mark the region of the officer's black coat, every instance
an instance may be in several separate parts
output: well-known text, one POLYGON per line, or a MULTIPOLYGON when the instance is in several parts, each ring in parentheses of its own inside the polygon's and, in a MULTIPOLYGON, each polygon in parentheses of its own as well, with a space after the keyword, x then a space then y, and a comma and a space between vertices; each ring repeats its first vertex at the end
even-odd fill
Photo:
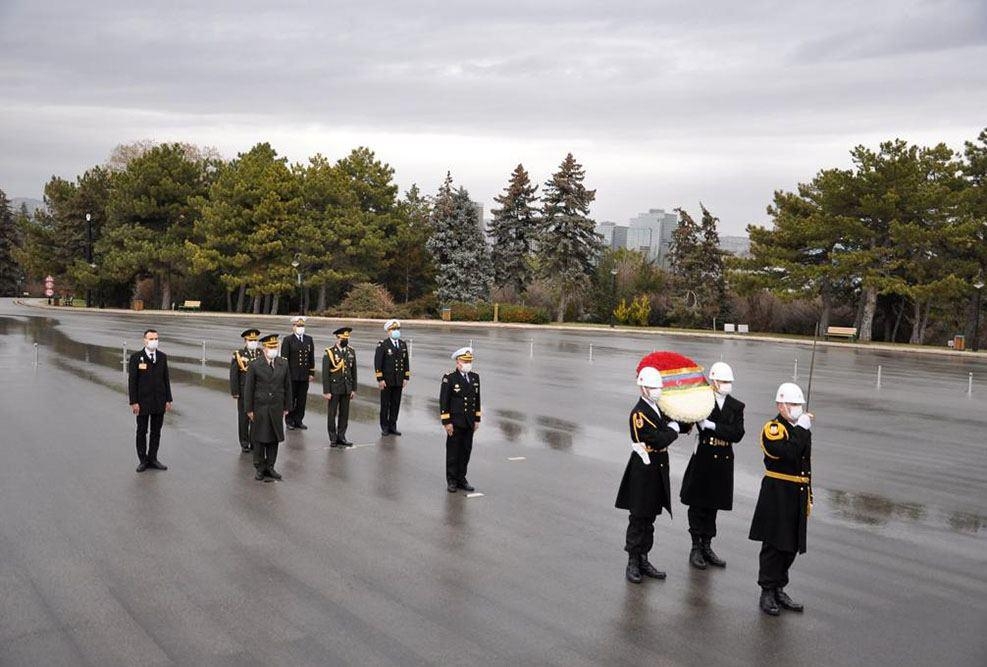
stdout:
MULTIPOLYGON (((672 515, 668 453, 656 451, 649 454, 650 464, 645 464, 637 453, 632 451, 620 485, 615 505, 619 509, 629 510, 633 516, 653 516, 661 514, 663 507, 672 515)), ((630 434, 632 442, 642 443, 656 450, 664 449, 677 439, 678 433, 667 425, 669 420, 641 397, 630 414, 630 434)))
MULTIPOLYGON (((808 504, 811 500, 811 484, 798 483, 765 476, 762 481, 749 535, 750 540, 765 542, 782 551, 804 553, 806 549, 806 531, 808 512, 808 504)), ((802 477, 811 477, 811 432, 800 426, 792 425, 780 415, 765 425, 760 437, 766 470, 802 477)))
POLYGON ((410 379, 410 363, 407 344, 403 340, 399 340, 397 349, 394 345, 392 340, 389 338, 378 342, 375 352, 374 363, 375 377, 378 382, 383 380, 389 388, 395 387, 400 388, 405 380, 410 379))
POLYGON ((229 372, 230 390, 232 396, 242 398, 244 384, 248 367, 251 361, 263 355, 261 349, 251 350, 245 346, 241 349, 234 351, 231 359, 229 372))
POLYGON ((144 348, 131 355, 128 364, 128 375, 129 405, 139 404, 139 414, 143 415, 154 414, 163 414, 166 410, 166 403, 173 403, 167 361, 167 355, 159 350, 155 354, 156 362, 152 363, 144 348))
POLYGON ((734 479, 734 455, 732 444, 740 441, 744 435, 744 404, 728 394, 724 399, 722 409, 717 403, 708 419, 716 424, 715 431, 699 429, 699 443, 689 462, 683 477, 680 497, 683 504, 696 507, 723 510, 732 510, 734 479))
POLYGON ((259 443, 270 443, 284 441, 284 412, 290 410, 292 402, 291 381, 288 372, 287 360, 281 357, 275 357, 273 369, 265 357, 261 356, 250 363, 245 381, 243 398, 245 411, 254 413, 251 431, 252 441, 259 443))
POLYGON ((355 391, 357 386, 357 367, 355 351, 349 346, 343 347, 334 346, 326 349, 322 361, 322 372, 323 394, 342 395, 348 396, 351 392, 355 391))
POLYGON ((443 425, 452 424, 457 427, 473 429, 476 422, 481 422, 481 403, 480 380, 478 374, 473 372, 468 372, 469 382, 465 381, 458 369, 442 377, 439 400, 440 406, 440 417, 443 425))
POLYGON ((281 356, 288 360, 289 377, 292 381, 301 382, 308 382, 310 376, 315 375, 315 354, 314 339, 306 333, 303 337, 303 341, 299 341, 297 335, 293 332, 282 339, 281 356))

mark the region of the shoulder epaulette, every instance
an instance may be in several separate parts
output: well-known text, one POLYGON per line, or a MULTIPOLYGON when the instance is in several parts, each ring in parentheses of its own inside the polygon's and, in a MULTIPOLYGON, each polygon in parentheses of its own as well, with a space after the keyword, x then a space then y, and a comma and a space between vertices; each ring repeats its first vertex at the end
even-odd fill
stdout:
POLYGON ((788 439, 788 432, 786 427, 780 422, 776 420, 771 420, 764 425, 759 442, 761 449, 766 457, 777 460, 781 457, 768 452, 765 446, 765 439, 772 442, 788 439))

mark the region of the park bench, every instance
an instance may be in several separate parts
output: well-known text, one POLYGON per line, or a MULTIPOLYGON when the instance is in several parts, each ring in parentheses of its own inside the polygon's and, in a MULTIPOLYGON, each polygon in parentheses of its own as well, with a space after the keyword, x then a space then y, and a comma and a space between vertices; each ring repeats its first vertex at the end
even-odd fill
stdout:
POLYGON ((826 331, 826 338, 828 339, 833 337, 840 338, 845 338, 849 340, 853 340, 856 339, 857 333, 857 327, 851 327, 829 326, 826 331))
POLYGON ((178 306, 178 310, 183 311, 199 311, 201 308, 201 300, 185 300, 182 305, 178 306))

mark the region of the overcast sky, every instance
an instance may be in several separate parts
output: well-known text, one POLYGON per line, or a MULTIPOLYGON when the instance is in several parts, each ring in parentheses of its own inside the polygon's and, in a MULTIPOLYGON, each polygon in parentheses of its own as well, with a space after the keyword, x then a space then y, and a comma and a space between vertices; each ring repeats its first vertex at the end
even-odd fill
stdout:
POLYGON ((790 189, 823 167, 846 166, 850 147, 898 137, 918 143, 944 142, 957 149, 987 126, 987 3, 983 0, 761 0, 452 2, 212 1, 0 0, 0 187, 10 196, 38 197, 51 174, 70 178, 105 160, 115 145, 146 138, 214 146, 229 158, 263 140, 294 162, 319 152, 335 159, 364 144, 393 166, 402 191, 414 182, 434 193, 447 171, 489 210, 518 161, 542 184, 570 150, 586 169, 588 187, 598 189, 592 217, 622 223, 647 208, 697 208, 701 199, 721 220, 721 233, 740 234, 748 223, 762 223, 774 189, 790 189))

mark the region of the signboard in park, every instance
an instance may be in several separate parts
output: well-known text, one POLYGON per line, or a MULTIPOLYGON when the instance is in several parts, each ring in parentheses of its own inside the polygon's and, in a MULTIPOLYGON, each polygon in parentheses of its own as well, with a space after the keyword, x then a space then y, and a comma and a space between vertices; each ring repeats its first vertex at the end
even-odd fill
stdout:
POLYGON ((49 275, 44 278, 45 289, 44 293, 46 297, 52 297, 54 294, 54 280, 53 276, 49 275))
POLYGON ((52 297, 54 294, 54 290, 50 288, 46 288, 44 292, 45 296, 48 297, 52 297))

